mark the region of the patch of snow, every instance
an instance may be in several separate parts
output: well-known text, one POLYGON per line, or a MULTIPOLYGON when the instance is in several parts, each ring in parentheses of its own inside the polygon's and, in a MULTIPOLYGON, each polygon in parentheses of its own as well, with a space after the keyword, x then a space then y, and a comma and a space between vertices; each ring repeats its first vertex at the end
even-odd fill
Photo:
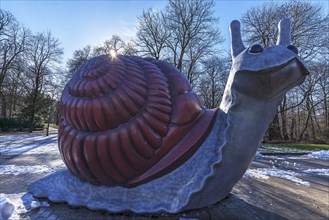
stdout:
MULTIPOLYGON (((31 195, 33 194, 22 192, 24 193, 10 194, 6 194, 0 193, 0 201, 5 200, 9 200, 13 207, 14 208, 11 216, 9 216, 9 220, 13 220, 20 219, 20 215, 30 212, 32 209, 37 208, 43 207, 47 207, 50 205, 46 202, 40 202, 35 198, 31 195)), ((0 210, 1 212, 1 207, 0 210)))
POLYGON ((44 165, 26 166, 7 165, 0 165, 0 175, 7 174, 16 175, 25 174, 29 174, 34 173, 32 174, 50 173, 54 172, 58 170, 58 168, 51 168, 44 165))
POLYGON ((0 154, 5 155, 9 155, 32 154, 58 154, 57 134, 53 135, 45 136, 27 135, 7 136, 0 136, 1 141, 0 142, 0 154))
POLYGON ((315 152, 305 155, 305 157, 312 158, 325 159, 329 159, 329 150, 323 150, 315 152))
POLYGON ((244 175, 244 177, 250 177, 262 179, 269 179, 269 177, 275 177, 283 179, 289 180, 299 185, 310 186, 310 183, 301 179, 297 177, 295 177, 299 174, 292 171, 287 171, 281 170, 274 168, 261 168, 257 169, 249 169, 244 175))
POLYGON ((18 141, 25 139, 25 140, 37 137, 39 135, 33 134, 29 135, 0 135, 0 144, 7 142, 18 141))
POLYGON ((268 173, 264 172, 264 170, 256 169, 250 169, 248 170, 247 170, 243 177, 251 177, 259 179, 269 179, 270 176, 266 174, 268 173))
POLYGON ((309 169, 301 171, 308 174, 322 175, 327 176, 329 176, 329 169, 309 169))

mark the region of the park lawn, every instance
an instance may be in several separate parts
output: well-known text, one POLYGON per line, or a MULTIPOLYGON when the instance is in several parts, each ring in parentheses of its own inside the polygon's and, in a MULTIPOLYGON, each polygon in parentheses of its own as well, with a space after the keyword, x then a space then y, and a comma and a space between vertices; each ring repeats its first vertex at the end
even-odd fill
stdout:
POLYGON ((309 152, 323 150, 329 150, 329 145, 327 144, 318 144, 298 143, 272 143, 264 143, 259 149, 260 152, 305 152, 309 152))

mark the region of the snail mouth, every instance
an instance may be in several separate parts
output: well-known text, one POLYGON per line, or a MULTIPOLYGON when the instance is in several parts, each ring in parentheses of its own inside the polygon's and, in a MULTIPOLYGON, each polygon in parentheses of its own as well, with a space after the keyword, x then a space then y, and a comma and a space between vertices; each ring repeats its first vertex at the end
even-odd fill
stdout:
POLYGON ((241 70, 237 72, 234 81, 233 86, 239 93, 247 95, 251 97, 259 98, 268 100, 279 97, 290 89, 302 83, 309 72, 307 68, 304 63, 297 58, 293 58, 285 63, 259 71, 241 70))
POLYGON ((296 65, 297 63, 298 69, 302 75, 308 75, 310 72, 305 63, 297 57, 294 58, 289 60, 288 61, 276 66, 267 68, 262 70, 257 71, 247 70, 241 70, 238 72, 251 73, 255 73, 264 75, 269 74, 273 75, 274 74, 278 73, 283 69, 291 65, 292 66, 296 65))

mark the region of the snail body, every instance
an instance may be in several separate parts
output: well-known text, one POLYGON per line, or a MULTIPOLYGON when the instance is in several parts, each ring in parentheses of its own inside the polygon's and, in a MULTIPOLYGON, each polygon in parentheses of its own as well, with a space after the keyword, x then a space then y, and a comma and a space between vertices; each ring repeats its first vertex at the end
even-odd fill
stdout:
POLYGON ((297 54, 298 50, 290 44, 290 19, 283 19, 279 24, 279 36, 277 45, 267 48, 256 45, 247 48, 243 45, 240 32, 240 24, 237 20, 231 23, 231 42, 232 66, 221 103, 219 108, 209 110, 204 108, 184 76, 173 66, 163 61, 147 58, 123 56, 113 57, 105 55, 91 59, 81 66, 64 89, 61 102, 59 133, 59 150, 64 161, 70 171, 58 172, 29 186, 29 191, 37 197, 46 197, 55 202, 66 201, 70 204, 117 212, 129 210, 136 212, 177 212, 211 205, 227 197, 234 186, 245 173, 268 126, 274 117, 278 106, 287 91, 303 82, 308 72, 307 67, 297 54))

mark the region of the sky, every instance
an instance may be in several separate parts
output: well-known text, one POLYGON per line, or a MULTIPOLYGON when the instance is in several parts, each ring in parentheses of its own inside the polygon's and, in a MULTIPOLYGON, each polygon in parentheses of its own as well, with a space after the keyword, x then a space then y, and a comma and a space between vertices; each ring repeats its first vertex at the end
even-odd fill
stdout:
MULTIPOLYGON (((133 38, 136 32, 136 27, 138 23, 138 17, 146 10, 150 8, 157 10, 163 10, 167 3, 167 0, 67 0, 41 0, 37 1, 25 0, 0 0, 0 9, 10 11, 18 21, 22 23, 34 33, 39 32, 50 31, 54 37, 58 39, 64 49, 63 63, 72 57, 74 51, 82 48, 88 45, 94 46, 102 44, 105 40, 109 39, 115 34, 120 36, 123 40, 127 42, 133 38)), ((257 6, 269 1, 251 1, 247 0, 243 1, 235 0, 215 0, 215 16, 220 18, 218 26, 226 40, 222 46, 223 49, 229 50, 229 25, 232 20, 236 19, 240 19, 242 14, 252 7, 257 6)), ((312 1, 324 5, 328 14, 328 2, 325 0, 312 1)))

